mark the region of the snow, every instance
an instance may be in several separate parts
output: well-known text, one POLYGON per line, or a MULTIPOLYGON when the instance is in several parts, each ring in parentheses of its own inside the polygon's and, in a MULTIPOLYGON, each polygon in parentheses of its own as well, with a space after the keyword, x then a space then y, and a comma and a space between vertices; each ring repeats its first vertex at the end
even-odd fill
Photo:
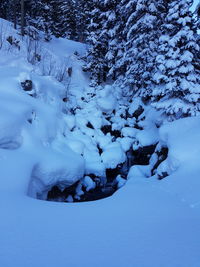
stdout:
MULTIPOLYGON (((35 198, 37 194, 41 195, 47 193, 47 190, 55 184, 66 185, 70 185, 83 177, 84 171, 84 161, 82 157, 72 151, 63 140, 62 136, 67 130, 63 123, 62 103, 61 101, 65 88, 62 84, 56 81, 54 77, 37 75, 37 69, 33 72, 33 67, 24 60, 14 54, 13 59, 6 49, 1 49, 1 72, 0 76, 1 82, 0 93, 1 91, 0 110, 1 114, 0 121, 0 143, 2 159, 1 165, 2 175, 10 165, 14 167, 9 172, 9 179, 2 179, 2 188, 14 188, 16 185, 16 191, 22 190, 35 198), (33 89, 36 95, 32 97, 23 90, 21 86, 21 82, 32 79, 33 85, 33 89), (18 177, 18 183, 13 175, 16 173, 18 177), (8 60, 5 59, 8 52, 8 60), (22 163, 24 158, 24 165, 22 163)), ((26 47, 22 47, 22 52, 26 47)))
MULTIPOLYGON (((64 58, 69 59, 68 66, 74 67, 70 83, 68 77, 61 84, 54 75, 48 76, 41 75, 41 70, 38 65, 34 66, 27 62, 25 44, 21 41, 22 50, 8 49, 8 44, 0 50, 0 172, 0 208, 1 212, 0 227, 0 266, 5 267, 41 267, 45 266, 76 267, 91 266, 103 267, 139 267, 200 266, 199 246, 200 234, 199 161, 200 146, 199 142, 200 124, 199 117, 183 119, 163 125, 159 130, 156 126, 161 122, 160 113, 148 107, 140 117, 140 130, 125 126, 126 122, 117 111, 112 123, 121 130, 124 136, 114 139, 109 133, 105 134, 100 130, 103 125, 111 125, 103 115, 103 111, 110 114, 119 104, 113 87, 96 88, 96 96, 94 96, 88 80, 81 70, 81 62, 74 54, 75 50, 82 55, 85 50, 85 45, 62 39, 54 39, 50 42, 42 44, 44 49, 60 62, 64 58), (62 203, 42 201, 51 187, 58 184, 61 189, 67 185, 80 181, 76 190, 77 198, 83 194, 82 188, 83 184, 87 191, 94 188, 95 184, 89 176, 90 173, 105 178, 105 168, 114 168, 126 160, 125 154, 135 141, 138 146, 150 145, 161 142, 169 148, 168 158, 160 165, 158 172, 168 171, 170 176, 158 182, 156 176, 147 179, 150 175, 150 166, 135 166, 130 169, 127 184, 123 186, 125 180, 119 175, 117 179, 119 190, 111 197, 98 201, 79 203, 62 203), (32 79, 35 96, 26 93, 19 84, 26 79, 32 79), (79 107, 73 115, 69 110, 75 105, 79 107), (69 102, 64 103, 61 98, 69 96, 69 102), (87 127, 89 121, 95 129, 87 127), (69 83, 69 91, 66 92, 66 83, 69 83), (103 150, 101 156, 97 146, 103 150)), ((132 115, 141 104, 138 98, 130 107, 129 111, 132 115)), ((70 194, 66 201, 74 202, 70 194)), ((134 118, 130 123, 135 123, 134 118)))
POLYGON ((104 164, 105 164, 106 168, 110 168, 113 169, 117 167, 117 165, 121 164, 121 163, 125 162, 126 158, 125 154, 120 144, 116 142, 113 143, 108 145, 107 146, 103 152, 101 156, 104 164))
POLYGON ((113 111, 115 109, 116 105, 116 99, 113 92, 114 88, 111 88, 113 87, 107 85, 104 89, 100 91, 98 100, 97 101, 99 108, 104 112, 109 113, 113 111))
MULTIPOLYGON (((199 143, 200 133, 200 117, 194 118, 188 118, 180 119, 176 121, 167 123, 162 126, 159 131, 159 141, 162 146, 166 146, 169 150, 168 155, 166 160, 161 163, 157 169, 157 174, 154 178, 156 179, 149 178, 148 180, 151 181, 151 179, 154 186, 159 188, 169 193, 169 194, 177 196, 180 200, 186 202, 191 207, 200 208, 199 189, 200 185, 199 174, 200 170, 199 159, 200 147, 199 143), (170 176, 166 178, 157 183, 157 175, 164 173, 166 171, 170 176)), ((154 165, 154 159, 151 159, 149 166, 134 166, 130 169, 128 179, 132 179, 138 181, 150 176, 150 167, 154 165)))
POLYGON ((162 141, 166 143, 169 148, 169 155, 167 161, 168 169, 172 170, 173 174, 167 179, 163 181, 163 185, 165 189, 178 195, 192 206, 200 206, 199 195, 198 189, 200 185, 199 174, 200 169, 199 160, 200 147, 199 143, 200 133, 200 118, 198 117, 196 118, 191 118, 181 119, 173 123, 169 123, 165 125, 161 129, 160 133, 162 141), (172 186, 172 183, 174 178, 178 180, 172 186), (173 169, 177 169, 176 173, 173 169), (181 130, 181 135, 180 132, 180 128, 181 130))
POLYGON ((116 181, 119 183, 117 184, 118 188, 119 188, 123 187, 126 183, 126 180, 121 177, 121 175, 119 175, 116 177, 116 181))
POLYGON ((131 127, 125 127, 123 128, 122 129, 122 135, 125 137, 132 137, 132 138, 136 136, 136 134, 140 131, 136 129, 131 127))
POLYGON ((69 204, 43 202, 25 197, 15 197, 15 201, 9 197, 1 194, 1 218, 0 225, 2 229, 0 243, 1 248, 0 255, 1 266, 10 267, 14 262, 16 266, 72 266, 76 267, 85 266, 140 266, 146 267, 150 266, 180 266, 185 267, 192 266, 199 267, 199 215, 179 201, 175 197, 144 184, 133 186, 130 182, 111 198, 94 202, 78 204, 69 203, 69 204))
POLYGON ((86 188, 86 191, 88 191, 95 188, 96 185, 94 181, 93 183, 93 181, 89 176, 85 176, 83 180, 83 184, 86 188))
POLYGON ((191 11, 195 12, 193 11, 195 11, 198 4, 199 4, 199 0, 194 0, 193 3, 193 5, 191 7, 191 11))
POLYGON ((42 156, 45 158, 40 159, 39 163, 35 165, 32 171, 30 185, 30 189, 28 193, 31 197, 46 199, 46 195, 42 196, 42 195, 50 190, 53 185, 59 185, 62 189, 73 184, 82 178, 84 173, 84 164, 83 160, 77 154, 73 153, 66 145, 65 149, 62 154, 49 150, 47 154, 42 156))

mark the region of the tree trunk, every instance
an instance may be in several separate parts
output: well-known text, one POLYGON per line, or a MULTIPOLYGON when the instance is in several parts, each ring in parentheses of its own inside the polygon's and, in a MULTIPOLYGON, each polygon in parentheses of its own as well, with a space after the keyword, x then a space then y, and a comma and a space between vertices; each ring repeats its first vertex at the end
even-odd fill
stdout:
POLYGON ((24 4, 24 0, 21 0, 21 35, 24 36, 24 32, 25 22, 25 13, 24 4))
POLYGON ((13 5, 14 13, 14 29, 18 28, 17 27, 17 11, 16 2, 15 0, 13 5))

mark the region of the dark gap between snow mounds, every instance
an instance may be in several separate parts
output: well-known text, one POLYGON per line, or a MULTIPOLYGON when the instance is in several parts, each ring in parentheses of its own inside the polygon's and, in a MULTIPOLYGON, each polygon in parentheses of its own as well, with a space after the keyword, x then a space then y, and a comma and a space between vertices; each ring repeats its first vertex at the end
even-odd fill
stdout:
POLYGON ((106 169, 106 176, 108 177, 103 179, 94 175, 95 174, 86 175, 82 180, 77 182, 71 186, 61 190, 58 185, 54 185, 48 193, 47 198, 48 201, 71 202, 80 202, 93 201, 101 199, 106 198, 113 195, 126 180, 121 177, 125 177, 121 172, 123 166, 119 165, 114 169, 106 169), (94 185, 88 189, 89 183, 94 185), (89 180, 88 183, 84 181, 85 179, 89 180))
MULTIPOLYGON (((158 167, 167 157, 168 153, 168 148, 164 147, 157 149, 157 144, 149 146, 146 146, 135 151, 132 150, 132 149, 127 152, 127 159, 125 163, 119 165, 114 169, 106 169, 106 178, 103 179, 92 174, 85 176, 90 181, 95 185, 88 190, 88 184, 84 182, 79 181, 71 186, 61 190, 58 185, 53 186, 48 193, 47 198, 48 201, 69 202, 78 202, 93 201, 101 199, 112 196, 122 185, 126 183, 126 177, 130 168, 134 165, 149 165, 151 156, 156 155, 157 160, 152 166, 151 175, 155 175, 158 167), (82 194, 79 195, 77 194, 78 190, 82 190, 82 194), (81 188, 79 187, 81 183, 81 188)), ((169 175, 167 173, 158 174, 158 179, 162 179, 169 175)))

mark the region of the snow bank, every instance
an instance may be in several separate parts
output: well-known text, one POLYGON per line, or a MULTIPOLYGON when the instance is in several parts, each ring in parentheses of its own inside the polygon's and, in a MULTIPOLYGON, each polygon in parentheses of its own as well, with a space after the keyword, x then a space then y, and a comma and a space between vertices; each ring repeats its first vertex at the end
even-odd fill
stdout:
MULTIPOLYGON (((157 169, 157 174, 166 173, 170 175, 158 182, 158 181, 149 177, 149 181, 152 181, 155 187, 159 187, 161 189, 177 196, 181 200, 188 203, 192 207, 200 208, 200 199, 199 195, 200 181, 199 177, 200 169, 200 163, 199 159, 200 151, 200 120, 199 116, 194 118, 186 118, 178 120, 173 122, 167 123, 160 128, 159 133, 159 139, 161 144, 169 148, 167 159, 162 162, 157 169)), ((151 176, 150 169, 151 171, 152 166, 134 166, 130 169, 128 177, 136 180, 147 177, 151 176)), ((154 177, 157 179, 157 175, 154 177)))
MULTIPOLYGON (((0 101, 0 146, 2 162, 0 162, 0 168, 3 175, 9 177, 9 179, 2 178, 0 181, 1 188, 11 188, 13 192, 27 194, 27 190, 30 197, 39 197, 45 199, 48 191, 53 185, 58 184, 62 187, 71 185, 83 177, 84 171, 84 161, 82 157, 71 150, 66 143, 65 137, 73 126, 73 119, 68 115, 64 120, 63 105, 62 97, 63 98, 66 90, 64 84, 59 83, 54 77, 46 76, 42 76, 38 74, 37 66, 33 66, 28 63, 23 56, 19 57, 20 53, 24 53, 26 44, 21 42, 22 51, 17 51, 17 54, 6 51, 8 44, 0 52, 0 78, 1 82, 0 87, 0 92, 1 96, 0 101), (27 80, 31 81, 32 87, 32 91, 27 91, 22 87, 22 83, 27 80), (11 170, 8 169, 12 166, 11 170)), ((12 35, 17 36, 13 30, 12 35)))

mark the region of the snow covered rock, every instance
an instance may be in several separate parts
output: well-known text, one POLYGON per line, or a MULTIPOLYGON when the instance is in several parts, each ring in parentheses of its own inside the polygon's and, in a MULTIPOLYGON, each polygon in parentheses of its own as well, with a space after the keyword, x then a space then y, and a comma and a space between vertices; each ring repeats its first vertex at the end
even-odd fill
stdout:
POLYGON ((90 191, 90 190, 95 188, 96 186, 95 182, 88 176, 85 176, 83 180, 83 184, 86 188, 86 191, 90 191))
POLYGON ((106 168, 108 168, 112 169, 116 168, 118 164, 125 162, 126 158, 126 156, 121 146, 118 142, 113 142, 115 143, 112 143, 106 147, 101 156, 104 164, 105 164, 106 168))
POLYGON ((39 163, 34 166, 31 176, 31 182, 30 180, 29 190, 28 194, 32 197, 46 199, 48 191, 51 188, 55 185, 59 186, 62 189, 71 185, 82 178, 84 173, 84 162, 82 158, 76 154, 69 150, 65 155, 51 151, 42 158, 39 163))

